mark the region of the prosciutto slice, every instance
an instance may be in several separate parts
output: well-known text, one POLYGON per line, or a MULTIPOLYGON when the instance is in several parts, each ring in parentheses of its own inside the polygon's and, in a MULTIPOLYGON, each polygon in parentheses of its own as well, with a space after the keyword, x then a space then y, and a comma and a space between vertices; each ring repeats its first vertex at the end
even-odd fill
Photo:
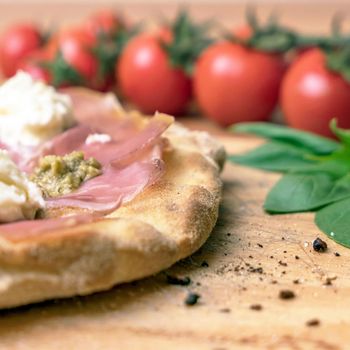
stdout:
POLYGON ((64 88, 60 91, 70 96, 73 104, 75 118, 80 125, 84 125, 89 127, 97 132, 109 134, 114 140, 124 140, 133 136, 135 132, 135 126, 138 130, 143 127, 146 121, 137 112, 128 113, 122 108, 114 94, 111 93, 103 94, 78 87, 64 88))
MULTIPOLYGON (((83 151, 86 158, 94 156, 102 165, 102 174, 85 182, 80 188, 69 194, 58 197, 46 199, 47 208, 67 207, 87 209, 93 214, 88 217, 94 217, 110 213, 126 202, 131 200, 141 192, 158 180, 164 171, 164 164, 161 158, 163 146, 162 134, 172 122, 174 118, 161 114, 157 114, 151 118, 147 119, 136 113, 128 115, 111 95, 104 95, 77 88, 63 90, 72 97, 74 113, 78 122, 76 126, 59 135, 35 150, 30 150, 30 156, 16 153, 14 159, 23 171, 31 172, 36 165, 39 158, 49 154, 64 155, 75 150, 83 151), (89 135, 95 133, 105 133, 111 136, 111 140, 103 143, 99 142, 87 143, 86 140, 89 135)), ((30 221, 8 224, 0 226, 0 234, 5 236, 14 231, 28 229, 34 232, 48 232, 76 221, 63 218, 30 221)), ((84 216, 77 216, 77 223, 88 221, 84 216)))
POLYGON ((94 211, 106 214, 118 208, 121 204, 131 200, 144 189, 155 182, 163 172, 163 162, 157 158, 150 162, 135 162, 124 168, 118 169, 110 165, 103 175, 96 177, 85 183, 76 191, 70 194, 54 198, 48 199, 47 204, 48 207, 77 207, 94 211))
POLYGON ((99 216, 93 215, 81 214, 83 215, 75 215, 63 217, 46 219, 40 220, 26 220, 13 223, 4 224, 0 225, 0 236, 4 238, 8 239, 14 242, 32 238, 46 232, 54 233, 59 230, 71 228, 81 224, 87 224, 99 220, 99 216))
POLYGON ((75 150, 83 151, 86 157, 95 157, 101 164, 106 165, 110 163, 117 164, 128 160, 137 160, 144 151, 161 142, 160 137, 170 124, 172 120, 167 116, 157 113, 154 117, 150 118, 147 125, 141 130, 134 128, 132 135, 122 140, 119 138, 115 139, 111 134, 112 139, 110 142, 104 143, 97 142, 88 144, 85 141, 90 134, 96 133, 96 130, 83 124, 73 128, 56 137, 42 147, 40 157, 49 154, 61 155, 62 156, 75 150))
POLYGON ((143 190, 157 181, 162 174, 164 169, 164 164, 161 158, 162 148, 162 144, 159 140, 158 134, 152 129, 146 128, 133 143, 126 141, 121 143, 111 142, 104 144, 99 143, 93 144, 84 144, 82 149, 87 157, 92 156, 96 158, 102 165, 102 175, 96 177, 86 182, 77 190, 69 194, 54 198, 48 199, 46 203, 48 207, 60 207, 65 206, 82 208, 100 212, 105 214, 114 210, 122 204, 132 199, 143 190), (158 143, 154 142, 158 139, 158 143))

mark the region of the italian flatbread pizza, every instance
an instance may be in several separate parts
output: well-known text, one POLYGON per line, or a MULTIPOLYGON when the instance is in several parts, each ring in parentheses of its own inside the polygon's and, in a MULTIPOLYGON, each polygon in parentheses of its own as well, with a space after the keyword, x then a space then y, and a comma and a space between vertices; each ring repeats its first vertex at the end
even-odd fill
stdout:
MULTIPOLYGON (((222 184, 219 175, 225 160, 225 149, 205 132, 191 131, 174 122, 172 117, 158 113, 149 118, 136 112, 126 112, 112 94, 102 94, 79 88, 68 88, 60 92, 71 101, 74 120, 63 126, 61 131, 53 135, 45 136, 45 141, 29 146, 20 145, 24 136, 16 143, 3 142, 0 131, 1 152, 15 163, 21 174, 25 174, 27 187, 16 185, 20 181, 10 185, 20 192, 26 187, 26 201, 18 208, 10 200, 6 211, 0 211, 0 308, 8 308, 49 299, 84 295, 108 289, 118 284, 135 280, 157 273, 197 250, 207 239, 217 220, 222 184), (33 200, 37 190, 41 191, 41 198, 33 200), (11 216, 16 220, 5 220, 11 216)), ((2 179, 0 174, 4 186, 9 186, 9 180, 2 179)))

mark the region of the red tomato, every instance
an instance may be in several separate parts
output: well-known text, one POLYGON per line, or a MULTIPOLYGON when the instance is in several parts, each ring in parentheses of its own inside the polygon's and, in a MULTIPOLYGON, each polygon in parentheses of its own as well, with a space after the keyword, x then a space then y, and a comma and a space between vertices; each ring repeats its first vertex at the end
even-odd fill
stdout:
POLYGON ((247 40, 252 36, 253 32, 252 28, 248 25, 244 24, 246 25, 242 25, 234 29, 233 34, 238 38, 242 40, 247 40))
POLYGON ((71 38, 68 38, 62 42, 61 41, 60 47, 63 57, 67 63, 85 78, 88 79, 93 79, 97 72, 98 64, 97 60, 94 56, 90 51, 86 49, 85 45, 81 44, 80 42, 75 40, 71 40, 71 38))
MULTIPOLYGON (((52 37, 45 49, 49 58, 54 61, 57 57, 57 53, 61 52, 64 60, 67 64, 83 77, 87 86, 94 88, 97 77, 99 63, 92 51, 93 46, 96 44, 96 38, 92 36, 81 28, 74 27, 66 29, 52 37)), ((66 82, 62 83, 66 86, 66 82)), ((59 78, 65 78, 64 76, 59 78)), ((68 79, 68 84, 70 84, 68 79)))
POLYGON ((87 31, 96 37, 100 32, 106 33, 107 34, 111 34, 117 31, 123 24, 121 18, 119 18, 113 10, 105 9, 97 12, 91 15, 87 20, 84 26, 87 31))
POLYGON ((303 48, 298 48, 290 51, 286 53, 285 58, 289 65, 293 64, 295 62, 300 59, 303 55, 309 51, 314 49, 314 47, 301 47, 303 48))
POLYGON ((34 80, 41 80, 47 83, 51 83, 51 77, 50 73, 47 68, 43 67, 43 63, 48 62, 48 58, 46 52, 42 50, 39 50, 32 53, 23 59, 18 68, 30 74, 34 80))
POLYGON ((67 28, 59 32, 52 36, 46 46, 46 50, 48 53, 49 57, 54 58, 59 50, 62 46, 70 45, 74 45, 74 44, 83 46, 87 49, 91 49, 96 45, 97 41, 95 37, 88 32, 82 27, 70 27, 72 28, 67 28))
POLYGON ((73 27, 68 29, 67 29, 60 34, 60 36, 59 41, 61 45, 68 41, 74 41, 78 42, 86 48, 91 48, 95 46, 97 42, 97 41, 96 37, 87 31, 82 27, 73 27))
POLYGON ((42 42, 40 33, 37 27, 32 24, 15 24, 7 29, 3 34, 0 40, 0 66, 5 77, 10 77, 16 73, 18 65, 23 58, 40 47, 42 42))
POLYGON ((223 42, 213 45, 203 52, 196 64, 194 78, 194 90, 199 106, 208 117, 224 126, 243 121, 260 121, 267 120, 275 108, 278 98, 280 85, 285 69, 285 64, 280 56, 261 52, 228 42, 223 42))
POLYGON ((144 34, 133 38, 125 48, 116 67, 117 80, 124 95, 133 103, 145 113, 153 113, 157 110, 161 112, 178 115, 184 112, 191 97, 191 81, 181 69, 174 68, 170 66, 169 58, 160 45, 156 36, 144 34))
POLYGON ((281 96, 281 106, 287 122, 291 126, 300 129, 311 131, 326 136, 333 136, 329 128, 329 123, 332 118, 337 118, 339 126, 343 128, 350 128, 350 84, 343 79, 340 75, 332 72, 327 69, 324 54, 318 49, 314 49, 305 53, 291 66, 286 75, 282 85, 281 96))

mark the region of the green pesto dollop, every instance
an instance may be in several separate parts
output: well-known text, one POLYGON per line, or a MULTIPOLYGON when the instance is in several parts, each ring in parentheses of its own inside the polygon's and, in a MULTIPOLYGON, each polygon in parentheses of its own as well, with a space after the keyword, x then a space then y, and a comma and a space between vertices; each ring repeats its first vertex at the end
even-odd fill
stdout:
POLYGON ((102 172, 100 163, 94 158, 84 159, 84 153, 79 151, 75 151, 64 156, 49 155, 41 158, 30 179, 40 187, 45 197, 54 197, 70 193, 78 188, 85 181, 101 174, 102 172))

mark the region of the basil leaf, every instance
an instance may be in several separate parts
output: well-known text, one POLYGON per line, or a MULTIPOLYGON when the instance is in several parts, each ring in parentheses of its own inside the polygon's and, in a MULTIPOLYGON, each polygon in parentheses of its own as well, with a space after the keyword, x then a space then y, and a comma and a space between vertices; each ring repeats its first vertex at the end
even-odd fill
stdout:
POLYGON ((331 129, 339 139, 341 143, 305 132, 294 130, 286 127, 264 123, 243 123, 232 128, 236 131, 251 133, 272 140, 256 149, 243 155, 231 156, 230 160, 240 164, 262 169, 287 173, 280 179, 267 196, 264 207, 267 212, 274 213, 285 213, 311 211, 317 210, 315 221, 319 228, 325 232, 330 238, 343 245, 350 248, 350 131, 338 128, 335 119, 331 123, 331 129))
POLYGON ((310 133, 279 125, 268 123, 242 123, 232 126, 231 129, 236 132, 249 133, 259 136, 291 145, 293 145, 316 155, 326 155, 332 153, 340 147, 339 143, 333 140, 310 133))
POLYGON ((276 141, 271 141, 243 155, 231 155, 229 158, 230 161, 243 165, 249 166, 265 170, 279 172, 284 172, 292 170, 301 169, 308 165, 315 164, 315 161, 307 158, 307 154, 302 150, 292 145, 286 144, 276 141))
MULTIPOLYGON (((309 211, 315 210, 331 203, 350 197, 350 174, 345 174, 341 177, 337 177, 334 173, 320 172, 295 174, 291 173, 284 176, 273 188, 269 193, 265 202, 264 207, 267 212, 274 213, 285 213, 309 211)), ((338 175, 342 174, 339 171, 338 175)))
POLYGON ((339 157, 331 155, 326 157, 328 158, 323 161, 316 162, 312 164, 306 164, 305 166, 296 168, 291 170, 291 173, 301 173, 306 174, 321 173, 325 172, 335 179, 338 179, 344 176, 350 172, 350 158, 345 159, 345 158, 341 156, 339 157))
POLYGON ((282 213, 301 212, 311 210, 317 207, 319 203, 332 188, 334 183, 332 178, 328 174, 322 173, 324 174, 288 174, 282 177, 272 189, 269 193, 264 204, 264 208, 267 212, 274 213, 282 213))
POLYGON ((315 221, 318 227, 324 232, 332 239, 338 243, 347 247, 350 248, 350 198, 344 199, 346 200, 339 201, 324 208, 320 210, 316 213, 315 221))

